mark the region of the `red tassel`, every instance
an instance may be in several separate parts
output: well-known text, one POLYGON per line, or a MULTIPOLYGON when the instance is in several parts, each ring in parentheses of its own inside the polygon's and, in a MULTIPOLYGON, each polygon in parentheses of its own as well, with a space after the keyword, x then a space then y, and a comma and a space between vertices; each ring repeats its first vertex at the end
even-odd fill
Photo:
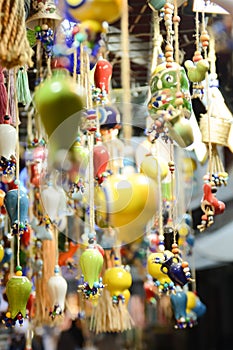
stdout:
POLYGON ((4 77, 3 70, 5 69, 0 66, 0 122, 1 124, 4 123, 4 117, 6 114, 7 108, 7 104, 8 100, 6 88, 4 82, 5 78, 4 77))

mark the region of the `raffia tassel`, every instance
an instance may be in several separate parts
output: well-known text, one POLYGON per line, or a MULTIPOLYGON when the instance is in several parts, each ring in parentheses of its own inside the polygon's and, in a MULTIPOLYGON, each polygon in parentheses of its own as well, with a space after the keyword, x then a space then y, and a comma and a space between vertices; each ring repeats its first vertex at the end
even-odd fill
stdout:
POLYGON ((5 69, 0 66, 0 123, 2 124, 4 121, 4 116, 6 115, 7 107, 7 102, 8 98, 7 97, 7 93, 6 88, 4 82, 5 78, 3 72, 4 70, 5 69))
POLYGON ((49 279, 54 273, 54 268, 56 257, 55 238, 54 240, 54 236, 52 241, 48 240, 44 240, 42 244, 42 260, 44 261, 43 268, 43 273, 41 278, 36 278, 36 315, 34 321, 36 325, 40 326, 44 324, 51 325, 51 324, 55 325, 49 316, 49 312, 51 305, 51 301, 48 292, 47 284, 49 279), (49 260, 48 258, 49 255, 49 260))
POLYGON ((32 58, 33 52, 27 39, 26 29, 25 22, 25 18, 24 1, 20 0, 0 0, 0 11, 3 15, 1 19, 0 34, 0 61, 2 66, 8 68, 8 69, 26 64, 33 66, 32 58))
POLYGON ((27 71, 25 68, 26 67, 20 67, 19 71, 18 69, 16 84, 17 92, 17 96, 18 102, 23 104, 24 106, 30 103, 32 100, 31 94, 29 88, 28 76, 27 71))
POLYGON ((126 305, 120 302, 117 306, 113 306, 112 301, 110 294, 106 288, 105 288, 102 295, 99 299, 97 306, 93 309, 93 313, 91 319, 90 330, 97 334, 102 333, 110 332, 119 333, 131 329, 134 323, 129 313, 126 305))

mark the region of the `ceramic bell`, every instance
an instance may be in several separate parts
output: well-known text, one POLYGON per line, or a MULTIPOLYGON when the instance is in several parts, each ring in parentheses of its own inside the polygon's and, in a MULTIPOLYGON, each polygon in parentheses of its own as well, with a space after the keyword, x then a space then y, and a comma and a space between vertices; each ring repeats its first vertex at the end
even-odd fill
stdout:
POLYGON ((16 146, 17 140, 17 133, 15 127, 9 124, 0 124, 0 155, 8 160, 12 157, 11 156, 15 157, 16 146))
POLYGON ((26 25, 28 29, 34 30, 36 26, 43 24, 52 23, 54 28, 57 25, 61 22, 62 18, 55 4, 54 0, 48 0, 42 1, 38 0, 34 0, 31 4, 31 12, 29 17, 26 22, 26 25))
POLYGON ((111 296, 118 296, 124 292, 125 290, 129 289, 132 283, 132 277, 129 271, 123 267, 121 266, 115 266, 117 267, 110 268, 106 270, 103 279, 103 283, 106 284, 106 288, 110 291, 111 296))
POLYGON ((56 222, 58 218, 58 211, 60 203, 61 195, 53 185, 49 183, 49 185, 41 191, 41 198, 42 204, 44 208, 45 212, 49 217, 52 222, 56 222))
POLYGON ((99 250, 95 248, 87 248, 82 254, 80 258, 80 264, 84 277, 84 281, 88 283, 88 284, 91 290, 96 282, 97 284, 99 280, 99 276, 102 269, 103 263, 103 257, 99 250))
POLYGON ((92 20, 101 23, 105 21, 109 23, 114 22, 120 18, 121 12, 122 0, 88 0, 84 1, 76 0, 63 0, 64 7, 69 18, 72 18, 82 22, 86 20, 92 20))
POLYGON ((106 91, 107 95, 109 92, 109 85, 112 73, 112 65, 105 59, 101 57, 100 57, 97 62, 97 63, 95 67, 94 77, 95 87, 99 88, 102 91, 106 91))
POLYGON ((53 308, 50 314, 51 318, 54 319, 56 315, 61 315, 63 312, 65 307, 65 303, 67 288, 67 283, 63 276, 60 275, 60 271, 59 266, 55 266, 55 272, 54 276, 50 277, 48 281, 48 292, 50 296, 51 302, 52 306, 53 304, 53 308))
POLYGON ((6 293, 8 300, 9 306, 8 311, 6 315, 7 319, 5 322, 7 327, 16 324, 14 323, 18 320, 21 325, 23 320, 26 316, 26 308, 27 304, 31 291, 32 287, 32 283, 28 279, 27 277, 23 276, 13 276, 8 280, 6 287, 6 293))
POLYGON ((156 211, 157 205, 157 185, 154 180, 144 175, 144 174, 135 173, 128 175, 112 175, 107 177, 100 187, 98 185, 95 189, 95 201, 97 217, 97 223, 101 228, 101 222, 105 221, 110 226, 115 228, 118 232, 118 238, 126 243, 131 242, 140 237, 144 233, 145 226, 152 217, 156 211))
POLYGON ((151 155, 146 155, 140 165, 140 171, 147 176, 148 176, 156 181, 158 181, 158 167, 160 167, 160 177, 162 181, 167 175, 169 169, 167 163, 164 159, 160 157, 156 157, 151 155))
POLYGON ((175 320, 176 318, 176 323, 175 328, 184 328, 187 326, 186 319, 187 314, 186 313, 187 300, 187 296, 185 292, 183 291, 181 287, 177 286, 176 289, 175 293, 174 293, 170 295, 171 303, 173 309, 175 320))
POLYGON ((81 124, 82 120, 82 110, 84 103, 82 92, 75 83, 66 69, 55 69, 52 76, 46 79, 37 89, 34 96, 35 104, 49 139, 48 146, 48 156, 49 164, 53 162, 58 150, 64 149, 68 151, 74 142, 78 132, 78 128, 81 124))
POLYGON ((18 223, 19 224, 19 230, 22 234, 26 228, 28 220, 29 199, 27 193, 21 189, 20 191, 17 189, 13 189, 8 191, 7 192, 4 201, 5 206, 10 219, 11 225, 13 229, 13 233, 17 233, 17 225, 18 223), (18 207, 18 201, 19 203, 19 210, 18 207), (16 232, 14 232, 14 229, 16 229, 16 232), (18 194, 19 196, 19 202, 18 199, 18 194), (19 216, 18 213, 18 209, 19 211, 19 216), (19 223, 18 222, 18 218, 19 219, 19 223))

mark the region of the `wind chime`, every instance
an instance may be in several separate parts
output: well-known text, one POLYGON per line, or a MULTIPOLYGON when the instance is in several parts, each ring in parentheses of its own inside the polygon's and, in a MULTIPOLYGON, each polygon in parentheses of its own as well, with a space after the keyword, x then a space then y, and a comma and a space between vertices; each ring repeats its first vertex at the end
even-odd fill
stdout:
POLYGON ((191 114, 191 101, 189 93, 189 83, 184 70, 179 64, 178 28, 180 21, 176 0, 174 3, 167 1, 161 9, 167 34, 165 49, 165 62, 157 66, 152 74, 151 85, 152 96, 148 106, 151 117, 155 120, 154 126, 157 137, 161 136, 165 142, 170 142, 170 159, 168 163, 170 174, 170 205, 167 207, 169 216, 164 225, 163 208, 163 195, 160 183, 160 206, 158 224, 157 252, 151 253, 148 257, 148 271, 154 280, 154 284, 157 289, 154 293, 158 295, 159 304, 163 300, 163 296, 169 296, 170 302, 174 317, 176 321, 175 328, 180 329, 193 326, 196 322, 196 318, 186 311, 188 298, 184 288, 193 280, 188 262, 183 260, 181 254, 177 240, 178 238, 178 227, 175 226, 176 218, 175 184, 176 184, 174 156, 174 140, 180 147, 185 147, 189 145, 193 142, 193 136, 191 127, 187 119, 191 114), (175 63, 173 56, 173 35, 175 40, 175 63), (170 236, 170 244, 165 243, 165 234, 170 236))
MULTIPOLYGON (((203 189, 203 197, 201 203, 201 208, 204 213, 201 218, 201 222, 198 228, 201 232, 205 230, 214 223, 214 216, 224 213, 225 207, 225 203, 217 199, 216 194, 218 188, 227 185, 228 175, 224 168, 218 149, 218 146, 226 146, 231 145, 230 136, 230 132, 232 128, 232 117, 229 113, 223 102, 217 98, 217 95, 215 95, 211 80, 211 76, 206 72, 202 77, 203 81, 205 79, 206 106, 207 112, 201 116, 200 123, 200 128, 202 135, 202 141, 206 144, 208 151, 208 166, 207 173, 203 178, 204 182, 203 189), (218 104, 225 108, 220 112, 218 104), (223 111, 227 111, 226 115, 222 115, 223 111)), ((200 38, 201 46, 204 53, 204 59, 207 60, 208 49, 210 41, 210 37, 205 26, 205 17, 203 11, 202 16, 202 32, 200 38)), ((211 55, 214 56, 214 48, 213 43, 209 50, 211 55)), ((213 71, 213 68, 214 63, 212 58, 211 65, 212 70, 210 73, 214 74, 215 66, 213 71)), ((196 14, 197 21, 199 14, 196 14)))
MULTIPOLYGON (((2 184, 4 184, 4 190, 1 194, 1 207, 4 207, 9 218, 11 230, 11 248, 6 248, 2 261, 11 262, 10 275, 9 279, 6 284, 6 293, 8 300, 8 310, 5 315, 3 321, 7 327, 12 327, 18 322, 21 326, 24 320, 27 316, 26 307, 32 287, 32 284, 24 274, 20 259, 20 249, 22 237, 28 233, 28 197, 24 190, 19 180, 20 167, 19 148, 19 123, 17 93, 17 67, 27 64, 31 67, 32 63, 31 57, 33 53, 28 43, 26 35, 24 4, 20 1, 1 1, 0 6, 1 10, 4 14, 4 18, 1 22, 1 28, 0 32, 1 42, 1 52, 0 56, 1 72, 1 100, 0 131, 1 135, 0 150, 0 172, 2 184), (16 266, 14 275, 14 267, 13 252, 16 245, 16 266), (5 88, 4 73, 6 73, 6 83, 7 89, 5 88)), ((6 225, 5 230, 8 230, 7 220, 4 221, 6 225)))

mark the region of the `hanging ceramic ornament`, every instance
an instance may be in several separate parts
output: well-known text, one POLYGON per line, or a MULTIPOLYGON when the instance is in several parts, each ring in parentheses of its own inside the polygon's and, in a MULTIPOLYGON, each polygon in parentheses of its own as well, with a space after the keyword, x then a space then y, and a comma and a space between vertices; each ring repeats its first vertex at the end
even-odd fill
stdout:
POLYGON ((26 25, 28 29, 34 30, 36 26, 40 26, 44 24, 48 24, 49 23, 53 28, 53 29, 61 22, 62 18, 53 0, 47 0, 39 1, 41 0, 36 0, 32 2, 31 11, 30 15, 26 22, 26 25))
POLYGON ((105 92, 107 95, 109 92, 109 87, 110 81, 112 74, 112 65, 107 60, 100 56, 95 67, 94 75, 94 79, 95 87, 100 89, 102 94, 103 93, 105 92))
POLYGON ((160 168, 161 180, 163 180, 168 175, 168 171, 169 169, 166 161, 161 157, 156 157, 150 154, 149 154, 147 155, 146 155, 140 165, 140 171, 151 178, 152 178, 157 181, 158 177, 158 165, 160 168))
POLYGON ((213 181, 209 181, 209 177, 208 175, 203 186, 203 197, 201 203, 201 208, 204 213, 201 218, 201 224, 196 227, 202 232, 209 227, 214 224, 214 216, 217 215, 222 214, 225 210, 225 203, 217 199, 216 195, 217 189, 213 181))
POLYGON ((171 303, 175 319, 176 320, 175 329, 183 329, 189 327, 193 327, 195 323, 195 319, 190 318, 190 314, 188 318, 186 311, 187 303, 187 295, 182 289, 180 286, 176 286, 174 293, 170 294, 171 303))
POLYGON ((118 230, 117 238, 121 241, 131 242, 141 236, 147 223, 153 216, 156 211, 157 205, 156 201, 157 195, 157 185, 155 181, 143 174, 135 173, 136 174, 124 175, 111 175, 99 186, 95 188, 95 201, 97 217, 97 223, 100 227, 104 223, 118 230))
POLYGON ((103 279, 99 277, 103 266, 103 257, 102 255, 97 248, 91 246, 85 250, 82 254, 80 258, 80 264, 84 278, 84 280, 83 284, 79 286, 79 290, 83 293, 86 298, 95 297, 99 295, 103 287, 102 280, 103 279))
POLYGON ((48 281, 48 290, 53 307, 49 314, 52 319, 53 319, 57 316, 61 316, 63 314, 65 306, 65 301, 67 289, 67 283, 63 276, 61 276, 59 266, 57 265, 54 270, 54 276, 50 277, 48 281))
POLYGON ((113 304, 115 305, 119 304, 120 300, 123 304, 125 302, 125 298, 124 296, 126 292, 125 291, 129 289, 132 283, 132 277, 129 271, 129 267, 125 266, 120 266, 119 267, 117 263, 115 267, 109 268, 105 271, 103 278, 103 282, 110 293, 112 300, 113 304))
MULTIPOLYGON (((78 88, 74 81, 70 76, 68 71, 64 69, 55 69, 53 73, 52 77, 45 80, 38 88, 35 93, 35 104, 40 116, 46 132, 49 138, 48 149, 48 157, 49 165, 53 164, 57 151, 63 149, 68 151, 77 137, 78 129, 82 122, 82 115, 81 111, 83 107, 83 101, 82 92, 78 90, 78 88)), ((63 166, 63 160, 61 160, 61 166, 63 166)))
POLYGON ((16 189, 12 189, 12 190, 7 191, 4 201, 5 206, 10 219, 12 231, 12 234, 18 234, 16 233, 23 234, 27 229, 28 219, 29 199, 27 193, 21 189, 20 190, 16 189))
POLYGON ((191 99, 189 91, 189 83, 184 68, 173 61, 168 69, 166 63, 159 64, 153 73, 150 84, 151 94, 151 98, 148 106, 150 115, 155 121, 155 128, 168 128, 170 136, 182 147, 186 147, 192 144, 193 140, 193 136, 192 129, 187 119, 190 119, 192 107, 191 104, 191 99), (178 78, 179 80, 180 89, 178 92, 178 78), (180 103, 178 108, 177 101, 178 98, 180 103))
POLYGON ((57 223, 58 217, 58 212, 60 201, 61 195, 57 190, 52 184, 53 183, 49 183, 47 187, 41 190, 41 198, 42 204, 44 208, 45 212, 48 216, 52 223, 57 223))
POLYGON ((72 18, 76 21, 80 21, 91 20, 96 22, 101 23, 105 21, 109 23, 114 22, 120 18, 121 12, 121 8, 122 0, 85 0, 80 2, 79 0, 62 0, 68 19, 72 18))
POLYGON ((11 182, 14 178, 15 174, 15 170, 16 154, 15 156, 17 140, 18 139, 16 129, 11 125, 6 123, 6 121, 4 118, 4 124, 0 124, 0 157, 1 155, 0 162, 0 172, 2 173, 3 177, 3 181, 7 182, 11 182))
POLYGON ((6 327, 14 326, 17 321, 21 324, 23 324, 23 320, 26 316, 26 310, 27 302, 29 298, 31 291, 32 287, 32 283, 28 279, 28 278, 22 275, 22 267, 16 267, 16 275, 10 278, 6 286, 6 293, 8 300, 9 306, 8 311, 4 320, 6 327))
POLYGON ((97 179, 99 183, 102 183, 103 179, 103 176, 106 171, 110 156, 108 151, 106 147, 105 146, 101 144, 98 144, 94 146, 93 151, 94 172, 94 175, 96 179, 97 179))
MULTIPOLYGON (((163 293, 167 293, 171 292, 174 288, 174 282, 170 279, 168 275, 164 273, 161 269, 162 265, 154 262, 159 261, 163 258, 163 253, 159 252, 155 252, 157 253, 151 253, 148 257, 147 264, 148 272, 152 277, 154 280, 154 285, 158 288, 158 292, 159 294, 163 293)), ((171 252, 165 250, 166 254, 167 254, 171 256, 171 252)))

